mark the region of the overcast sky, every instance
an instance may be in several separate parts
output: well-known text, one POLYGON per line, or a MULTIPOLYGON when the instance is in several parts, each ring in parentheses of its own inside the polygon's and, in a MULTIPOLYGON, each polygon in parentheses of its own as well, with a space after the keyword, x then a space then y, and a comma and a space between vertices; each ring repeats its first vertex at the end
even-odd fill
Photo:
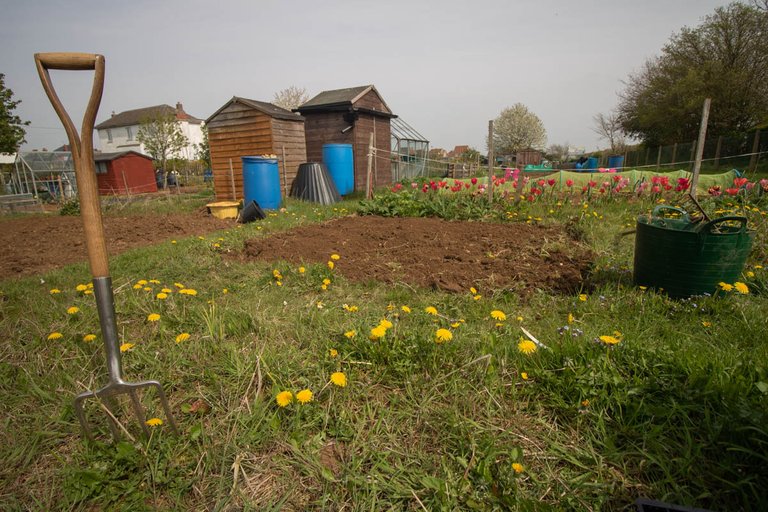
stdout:
MULTIPOLYGON (((592 150, 604 146, 592 130, 594 114, 614 109, 623 81, 648 58, 658 54, 671 35, 685 26, 695 26, 716 7, 729 2, 712 0, 575 0, 428 1, 302 0, 180 1, 0 0, 0 73, 6 74, 6 84, 22 102, 16 113, 29 122, 26 149, 54 148, 66 142, 66 135, 43 91, 33 61, 33 53, 71 51, 100 53, 106 56, 106 83, 97 123, 114 112, 181 101, 189 114, 205 119, 234 95, 270 102, 275 92, 292 85, 306 88, 312 96, 324 90, 374 84, 391 109, 430 140, 432 147, 450 148, 466 143, 484 152, 488 123, 506 107, 521 101, 544 121, 549 144, 566 142, 592 150)), ((53 83, 78 127, 90 89, 91 73, 53 71, 53 83)))

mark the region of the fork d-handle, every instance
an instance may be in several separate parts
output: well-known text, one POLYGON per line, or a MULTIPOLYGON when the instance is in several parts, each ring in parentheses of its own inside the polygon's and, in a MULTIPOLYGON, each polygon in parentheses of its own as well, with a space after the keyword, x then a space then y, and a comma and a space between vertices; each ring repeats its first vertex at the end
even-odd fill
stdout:
POLYGON ((83 220, 87 251, 92 274, 94 278, 109 277, 108 263, 93 156, 93 132, 95 120, 102 96, 104 82, 105 60, 102 55, 81 53, 37 53, 34 57, 39 75, 44 89, 53 107, 63 124, 72 150, 81 214, 83 220), (91 93, 83 119, 80 135, 62 104, 52 84, 49 69, 62 70, 95 70, 91 93))

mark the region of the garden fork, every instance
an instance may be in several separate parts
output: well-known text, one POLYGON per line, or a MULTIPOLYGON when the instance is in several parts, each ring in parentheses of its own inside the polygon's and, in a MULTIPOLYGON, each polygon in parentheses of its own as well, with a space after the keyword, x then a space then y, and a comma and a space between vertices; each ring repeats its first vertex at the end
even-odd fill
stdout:
POLYGON ((105 60, 102 55, 79 53, 37 53, 35 57, 36 66, 44 89, 67 133, 73 158, 89 262, 93 279, 94 291, 104 344, 109 381, 104 387, 95 391, 87 391, 75 397, 74 408, 78 419, 87 438, 92 441, 93 437, 83 407, 83 402, 88 398, 95 398, 104 404, 108 415, 109 427, 115 440, 120 438, 114 403, 115 396, 129 394, 134 413, 138 418, 144 431, 148 435, 144 412, 137 391, 143 388, 155 388, 168 422, 174 433, 179 433, 162 386, 158 381, 129 382, 123 381, 121 356, 118 339, 112 283, 108 268, 108 261, 102 221, 93 153, 93 128, 103 90, 105 69, 105 60), (64 70, 94 70, 94 77, 91 94, 83 119, 80 136, 62 104, 52 84, 49 73, 49 69, 64 70))

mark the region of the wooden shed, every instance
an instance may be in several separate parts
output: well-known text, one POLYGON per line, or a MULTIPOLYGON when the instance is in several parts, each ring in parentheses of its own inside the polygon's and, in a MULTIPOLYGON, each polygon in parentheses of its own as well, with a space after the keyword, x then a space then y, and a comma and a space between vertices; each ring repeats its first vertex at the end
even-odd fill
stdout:
POLYGON ((283 197, 287 194, 296 175, 299 164, 307 161, 304 131, 305 119, 297 114, 269 103, 234 96, 206 120, 216 200, 243 200, 242 157, 272 154, 278 156, 281 190, 283 197), (286 157, 283 162, 283 151, 286 157))
POLYGON ((372 163, 372 179, 374 186, 383 186, 392 182, 391 159, 391 138, 390 119, 397 117, 389 108, 373 85, 323 91, 296 109, 306 120, 305 127, 307 156, 310 161, 322 162, 322 145, 330 143, 352 144, 354 164, 354 190, 365 191, 367 175, 367 158, 371 132, 374 134, 374 144, 378 151, 372 163))
POLYGON ((152 158, 132 150, 118 152, 106 153, 98 153, 94 155, 94 159, 99 193, 103 195, 116 194, 131 194, 157 192, 157 186, 152 158))

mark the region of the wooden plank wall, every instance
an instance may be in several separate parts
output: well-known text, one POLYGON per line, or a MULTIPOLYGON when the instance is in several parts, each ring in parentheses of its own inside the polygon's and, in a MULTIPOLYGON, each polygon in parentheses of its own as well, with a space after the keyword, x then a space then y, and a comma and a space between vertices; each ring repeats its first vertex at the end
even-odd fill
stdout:
POLYGON ((392 182, 391 161, 390 157, 391 143, 390 120, 388 118, 364 114, 360 114, 354 128, 355 140, 353 147, 355 174, 355 191, 365 191, 367 180, 367 158, 370 139, 370 134, 375 132, 375 139, 374 144, 376 148, 382 150, 377 152, 373 162, 372 179, 375 187, 387 185, 392 182))
POLYGON ((275 153, 273 147, 272 118, 250 107, 237 103, 233 103, 216 116, 208 125, 209 140, 216 200, 243 200, 242 164, 241 157, 275 153), (235 193, 233 197, 229 164, 231 158, 235 187, 235 193))
MULTIPOLYGON (((329 143, 352 144, 353 140, 354 129, 342 134, 341 130, 345 128, 348 124, 343 118, 343 112, 311 112, 304 114, 306 120, 305 125, 306 151, 307 161, 322 163, 322 146, 329 143)), ((354 187, 357 189, 357 182, 354 187)))
POLYGON ((276 154, 280 160, 280 166, 281 194, 285 197, 287 196, 295 179, 299 165, 308 161, 307 156, 304 121, 293 121, 282 119, 272 118, 273 149, 272 153, 276 154), (286 162, 282 163, 283 153, 283 148, 285 148, 285 154, 286 162), (283 165, 285 165, 285 174, 283 171, 283 165))

